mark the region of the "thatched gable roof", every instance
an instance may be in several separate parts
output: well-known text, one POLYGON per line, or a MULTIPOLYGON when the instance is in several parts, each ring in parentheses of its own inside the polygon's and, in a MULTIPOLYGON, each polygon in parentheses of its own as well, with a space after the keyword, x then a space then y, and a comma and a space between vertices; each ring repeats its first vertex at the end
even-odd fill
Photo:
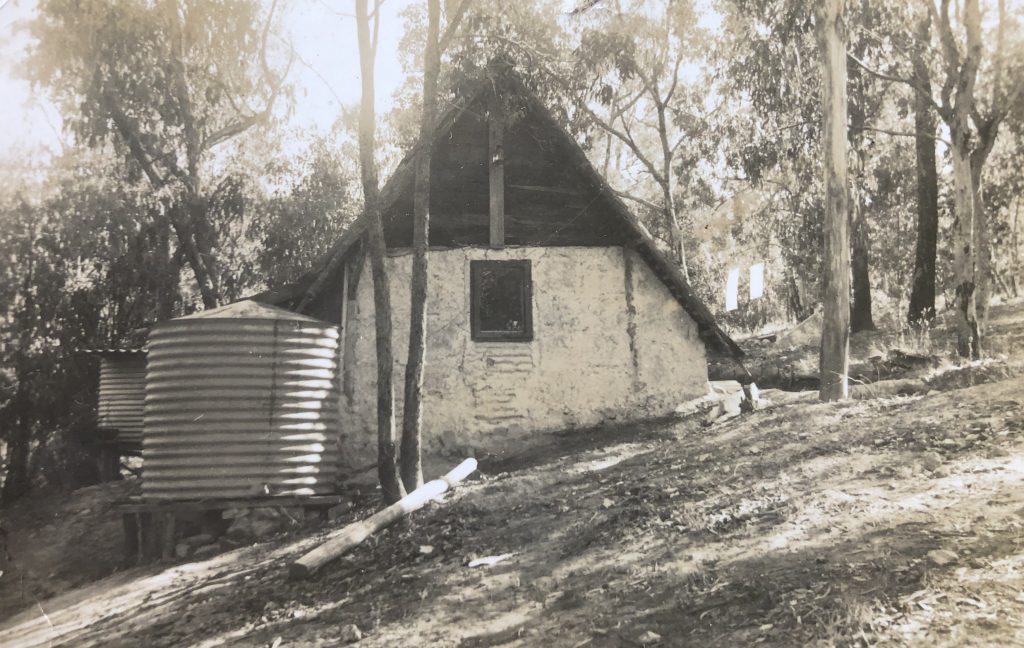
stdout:
MULTIPOLYGON (((500 80, 502 101, 507 101, 509 92, 526 108, 520 122, 528 122, 530 128, 543 133, 544 139, 557 149, 560 165, 568 167, 574 178, 587 186, 590 197, 570 222, 558 224, 547 230, 543 240, 550 245, 554 237, 562 244, 594 245, 613 244, 632 248, 639 254, 696 323, 701 338, 709 349, 736 357, 744 355, 739 347, 718 325, 707 306, 699 299, 677 266, 658 249, 654 239, 591 163, 578 143, 554 118, 548 109, 511 73, 503 73, 500 80), (585 214, 591 221, 576 223, 585 214), (586 237, 577 241, 571 237, 586 237)), ((342 266, 353 254, 362 249, 361 241, 366 229, 366 219, 363 215, 347 229, 315 267, 296 282, 279 290, 262 293, 251 299, 307 313, 323 297, 326 287, 340 280, 342 266)), ((381 210, 386 231, 411 231, 411 197, 414 181, 413 161, 421 141, 405 156, 381 191, 381 210)), ((485 104, 499 82, 488 81, 463 97, 461 101, 442 114, 434 131, 431 144, 436 151, 452 138, 453 128, 462 120, 476 118, 471 109, 485 104)), ((457 173, 467 173, 467 165, 459 163, 457 173)), ((553 193, 577 193, 558 188, 553 193)), ((434 215, 445 213, 431 207, 434 215)), ((432 246, 435 227, 432 222, 432 246)))

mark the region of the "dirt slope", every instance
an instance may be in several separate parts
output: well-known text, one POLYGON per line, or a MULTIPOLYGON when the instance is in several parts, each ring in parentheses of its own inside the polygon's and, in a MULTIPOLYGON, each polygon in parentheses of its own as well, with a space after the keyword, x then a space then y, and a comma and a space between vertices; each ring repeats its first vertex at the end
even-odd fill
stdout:
MULTIPOLYGON (((313 545, 317 537, 285 538, 196 563, 121 572, 89 586, 44 601, 0 625, 0 645, 137 646, 336 646, 346 623, 359 626, 365 646, 454 646, 801 645, 1024 646, 1024 395, 1018 378, 918 396, 837 404, 789 404, 707 428, 688 422, 563 435, 518 457, 483 466, 484 477, 465 485, 445 502, 378 536, 307 583, 285 582, 285 561, 313 545), (511 553, 511 557, 490 567, 468 568, 470 558, 511 553)), ((1014 313, 1000 325, 1019 341, 1020 314, 1014 313)))
POLYGON ((120 519, 112 509, 112 502, 137 486, 134 479, 80 489, 70 494, 55 493, 23 499, 8 509, 0 510, 0 522, 7 534, 7 550, 12 560, 0 562, 0 619, 6 618, 19 609, 34 605, 55 595, 97 580, 116 571, 122 562, 121 540, 122 528, 120 519))

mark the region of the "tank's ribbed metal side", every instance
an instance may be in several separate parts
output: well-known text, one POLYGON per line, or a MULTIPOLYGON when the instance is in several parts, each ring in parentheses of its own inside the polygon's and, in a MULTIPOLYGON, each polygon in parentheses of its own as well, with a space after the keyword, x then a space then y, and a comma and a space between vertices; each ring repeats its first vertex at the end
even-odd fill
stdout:
POLYGON ((179 499, 247 497, 266 494, 314 495, 334 492, 339 461, 338 386, 337 376, 338 330, 326 323, 264 319, 197 319, 174 320, 159 325, 150 332, 147 369, 142 491, 145 497, 179 499))
POLYGON ((98 401, 97 406, 97 422, 100 429, 117 431, 116 440, 119 444, 137 447, 141 445, 142 439, 145 396, 145 381, 146 361, 144 355, 126 355, 101 357, 98 401))

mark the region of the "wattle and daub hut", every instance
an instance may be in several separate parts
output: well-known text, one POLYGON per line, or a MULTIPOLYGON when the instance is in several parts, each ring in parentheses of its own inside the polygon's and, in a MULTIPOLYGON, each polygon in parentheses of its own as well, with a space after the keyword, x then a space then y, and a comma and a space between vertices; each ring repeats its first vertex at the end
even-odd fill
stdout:
MULTIPOLYGON (((424 451, 500 453, 520 444, 526 436, 546 431, 658 416, 707 391, 707 350, 738 357, 742 352, 722 330, 676 266, 662 254, 653 239, 591 164, 577 143, 515 76, 497 74, 465 94, 442 115, 429 143, 432 148, 427 349, 424 394, 423 441, 424 451)), ((340 375, 339 418, 342 463, 353 467, 373 460, 376 450, 376 368, 373 289, 365 242, 366 221, 354 222, 313 270, 285 289, 258 295, 255 300, 335 323, 340 327, 340 375)), ((396 380, 403 379, 409 327, 414 149, 401 163, 381 192, 393 313, 396 380)), ((401 385, 395 390, 400 415, 401 385)))

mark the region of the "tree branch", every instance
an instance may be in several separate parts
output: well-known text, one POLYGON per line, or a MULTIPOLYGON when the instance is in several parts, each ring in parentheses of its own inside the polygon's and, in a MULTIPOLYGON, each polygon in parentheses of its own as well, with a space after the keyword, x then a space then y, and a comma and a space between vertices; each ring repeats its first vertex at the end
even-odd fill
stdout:
POLYGON ((849 129, 854 131, 875 132, 894 136, 914 138, 919 136, 923 136, 945 144, 951 146, 950 142, 944 138, 930 133, 906 132, 868 126, 860 127, 849 126, 849 129))
POLYGON ((273 17, 277 4, 277 0, 273 0, 265 23, 263 29, 261 38, 260 55, 259 60, 264 76, 268 79, 274 79, 275 77, 268 63, 266 56, 266 48, 273 17))
POLYGON ((665 97, 665 103, 670 102, 676 90, 678 84, 679 72, 683 58, 680 52, 676 59, 673 72, 672 83, 665 97))
POLYGON ((997 104, 1003 78, 1003 62, 1005 35, 1005 29, 1006 11, 1005 0, 998 0, 998 21, 996 39, 996 46, 993 54, 994 66, 991 100, 993 108, 997 104))
POLYGON ((260 51, 260 65, 265 79, 270 87, 270 94, 266 98, 264 108, 258 112, 247 115, 236 121, 206 136, 202 141, 199 147, 200 153, 207 151, 227 140, 242 133, 252 127, 269 119, 276 101, 280 94, 284 80, 288 75, 296 56, 294 48, 289 42, 290 51, 289 60, 283 72, 279 75, 272 70, 267 60, 266 51, 270 28, 278 0, 274 0, 264 26, 260 51))
POLYGON ((447 24, 444 32, 439 40, 438 50, 439 54, 443 54, 447 49, 459 26, 467 10, 471 0, 461 0, 461 1, 451 16, 446 16, 447 20, 447 24))
POLYGON ((621 117, 623 115, 635 105, 643 95, 643 90, 637 92, 635 96, 622 105, 615 111, 613 112, 612 121, 617 118, 621 117))
POLYGON ((644 165, 660 185, 662 182, 661 175, 651 161, 644 155, 635 141, 628 133, 628 127, 624 133, 607 122, 599 116, 587 105, 585 101, 580 101, 576 103, 598 126, 624 143, 644 165))
POLYGON ((674 155, 678 149, 681 144, 689 138, 687 136, 684 132, 680 137, 670 148, 670 152, 674 155))
POLYGON ((648 92, 656 106, 664 106, 665 102, 661 96, 656 81, 645 74, 642 70, 642 66, 636 65, 634 67, 634 71, 640 79, 644 87, 648 92))
POLYGON ((131 122, 106 91, 102 96, 106 107, 118 131, 128 147, 130 152, 149 180, 154 189, 160 189, 166 185, 167 180, 158 173, 152 162, 151 156, 146 150, 141 140, 141 136, 131 122))
POLYGON ((171 66, 174 76, 172 86, 180 106, 181 120, 184 132, 187 175, 183 180, 193 194, 199 192, 199 164, 202 151, 200 138, 196 125, 186 74, 186 47, 185 37, 187 16, 183 16, 179 10, 179 6, 175 0, 167 0, 166 5, 167 17, 173 31, 169 37, 171 44, 168 54, 171 58, 171 66))
POLYGON ((623 191, 613 189, 614 193, 620 197, 637 203, 649 208, 659 213, 663 212, 665 208, 647 200, 623 191))
POLYGON ((268 110, 265 109, 257 113, 246 117, 230 124, 212 133, 203 140, 202 145, 202 150, 207 151, 221 143, 231 138, 244 132, 253 126, 265 121, 269 115, 268 110))
POLYGON ((891 74, 884 73, 873 69, 865 63, 852 54, 847 53, 847 58, 869 74, 879 79, 904 84, 917 92, 927 99, 934 108, 941 113, 943 108, 932 96, 928 88, 917 79, 902 77, 891 74))
POLYGON ((946 74, 940 95, 944 106, 952 109, 951 97, 956 81, 956 74, 961 71, 959 51, 952 30, 949 18, 949 0, 941 0, 941 10, 936 11, 934 4, 929 1, 928 6, 934 21, 938 22, 943 55, 946 61, 946 74))

